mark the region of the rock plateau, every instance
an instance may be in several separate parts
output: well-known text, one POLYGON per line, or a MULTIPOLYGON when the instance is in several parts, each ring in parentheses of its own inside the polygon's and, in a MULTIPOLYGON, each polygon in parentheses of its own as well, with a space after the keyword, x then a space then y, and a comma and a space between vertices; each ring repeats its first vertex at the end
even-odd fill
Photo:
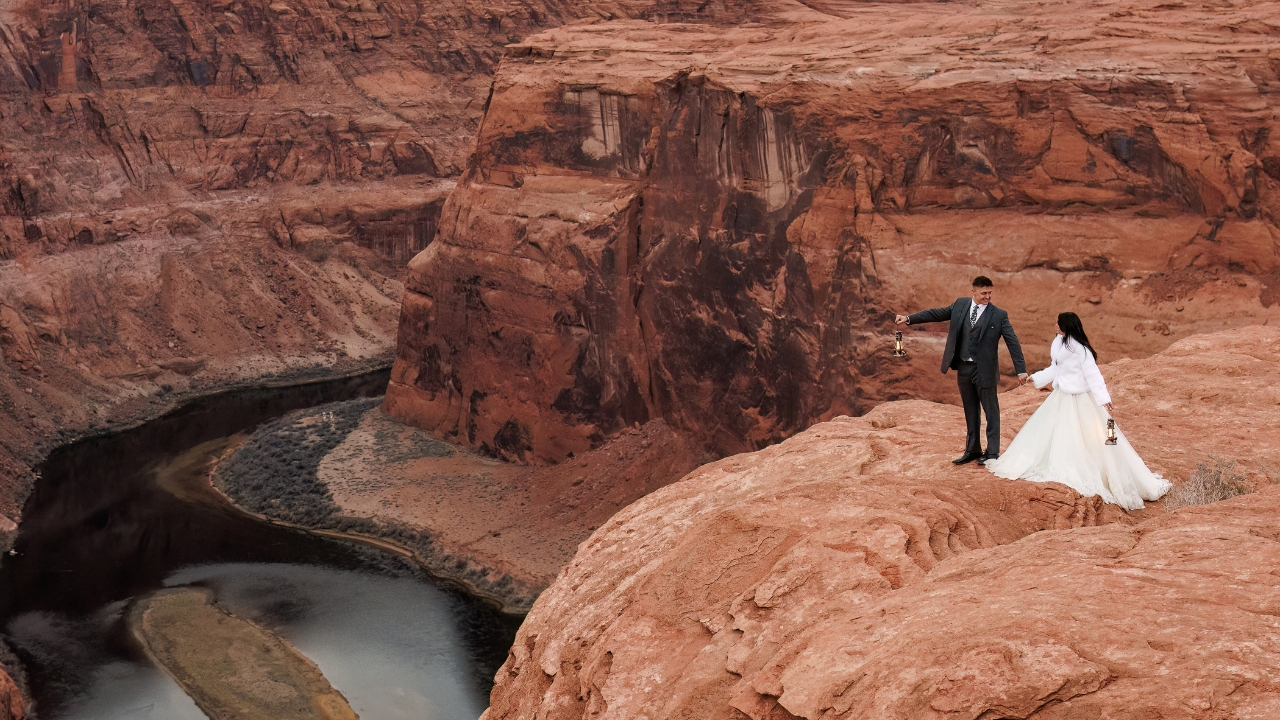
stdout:
MULTIPOLYGON (((525 718, 726 718, 1009 719, 1270 718, 1280 716, 1280 433, 1280 330, 1254 327, 1182 340, 1151 358, 1103 366, 1126 432, 1153 468, 1180 482, 1209 454, 1237 460, 1259 492, 1165 514, 1157 505, 1129 515, 1055 484, 1001 480, 974 466, 956 468, 947 461, 964 440, 959 409, 918 400, 885 403, 861 418, 837 417, 767 449, 711 463, 621 511, 590 538, 530 613, 498 678, 486 720, 525 718)), ((1024 387, 1003 397, 1016 428, 1044 396, 1024 387)))
POLYGON ((436 240, 410 264, 387 410, 438 435, 504 459, 552 463, 596 447, 621 429, 659 419, 717 456, 761 448, 822 420, 899 398, 953 399, 954 380, 936 373, 943 337, 937 329, 911 329, 907 339, 911 362, 890 360, 891 314, 949 303, 980 273, 991 276, 1035 363, 1043 363, 1057 312, 1076 310, 1108 356, 1145 357, 1190 334, 1280 319, 1278 69, 1280 8, 1267 2, 1184 3, 995 0, 981 3, 776 3, 734 28, 627 20, 564 26, 511 45, 499 68, 471 159, 442 210, 436 240))

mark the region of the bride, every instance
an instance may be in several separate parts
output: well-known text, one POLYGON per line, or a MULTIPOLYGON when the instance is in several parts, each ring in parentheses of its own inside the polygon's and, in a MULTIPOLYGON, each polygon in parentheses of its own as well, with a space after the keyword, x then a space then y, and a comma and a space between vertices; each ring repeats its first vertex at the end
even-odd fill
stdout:
POLYGON ((1052 393, 1020 430, 1004 454, 986 463, 988 469, 1001 478, 1062 483, 1087 496, 1098 495, 1106 502, 1131 510, 1143 507, 1143 500, 1157 500, 1171 487, 1170 482, 1151 472, 1117 427, 1117 445, 1105 445, 1107 421, 1112 408, 1111 400, 1096 362, 1096 353, 1087 339, 1080 318, 1073 312, 1063 312, 1057 318, 1058 334, 1051 346, 1052 365, 1030 377, 1039 389, 1053 383, 1052 393))

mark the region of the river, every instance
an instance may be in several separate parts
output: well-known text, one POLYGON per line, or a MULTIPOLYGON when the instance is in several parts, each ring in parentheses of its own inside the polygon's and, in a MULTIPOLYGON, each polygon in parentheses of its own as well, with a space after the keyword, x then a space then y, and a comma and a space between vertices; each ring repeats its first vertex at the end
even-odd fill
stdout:
POLYGON ((234 436, 291 410, 382 393, 388 380, 386 371, 354 378, 302 385, 232 392, 201 399, 133 430, 79 442, 54 451, 40 469, 41 478, 26 506, 14 553, 0 565, 0 630, 27 666, 39 720, 198 719, 205 717, 169 677, 144 659, 122 619, 131 600, 163 587, 192 584, 212 589, 220 605, 285 637, 316 664, 364 720, 399 719, 474 720, 485 707, 492 678, 514 636, 518 621, 428 576, 398 556, 261 522, 234 510, 204 485, 203 467, 234 436))

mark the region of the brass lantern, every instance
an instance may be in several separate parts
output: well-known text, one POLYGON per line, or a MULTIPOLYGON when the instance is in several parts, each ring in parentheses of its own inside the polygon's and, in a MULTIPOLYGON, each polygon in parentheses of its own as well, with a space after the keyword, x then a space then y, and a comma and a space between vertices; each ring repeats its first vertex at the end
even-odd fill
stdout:
POLYGON ((896 358, 905 358, 907 354, 904 348, 903 341, 903 335, 901 331, 896 331, 895 334, 894 348, 891 355, 896 358))
POLYGON ((1105 443, 1107 445, 1117 445, 1117 431, 1115 422, 1113 418, 1108 418, 1107 425, 1107 435, 1105 443))

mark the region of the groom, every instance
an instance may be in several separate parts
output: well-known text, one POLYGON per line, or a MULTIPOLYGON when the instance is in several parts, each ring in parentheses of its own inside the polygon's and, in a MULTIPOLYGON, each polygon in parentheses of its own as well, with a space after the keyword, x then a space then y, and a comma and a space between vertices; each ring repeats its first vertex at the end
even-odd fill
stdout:
POLYGON ((1028 376, 1019 342, 1005 311, 991 304, 994 283, 984 275, 973 279, 971 298, 959 298, 952 305, 924 311, 907 316, 895 315, 896 324, 915 324, 950 321, 950 328, 942 359, 941 371, 945 374, 949 368, 957 370, 959 388, 967 425, 967 440, 964 454, 952 462, 958 465, 977 460, 979 465, 999 456, 1000 438, 999 404, 997 395, 999 370, 998 357, 999 338, 1003 337, 1020 381, 1025 384, 1028 376), (980 439, 980 407, 987 419, 986 452, 984 456, 980 439))

